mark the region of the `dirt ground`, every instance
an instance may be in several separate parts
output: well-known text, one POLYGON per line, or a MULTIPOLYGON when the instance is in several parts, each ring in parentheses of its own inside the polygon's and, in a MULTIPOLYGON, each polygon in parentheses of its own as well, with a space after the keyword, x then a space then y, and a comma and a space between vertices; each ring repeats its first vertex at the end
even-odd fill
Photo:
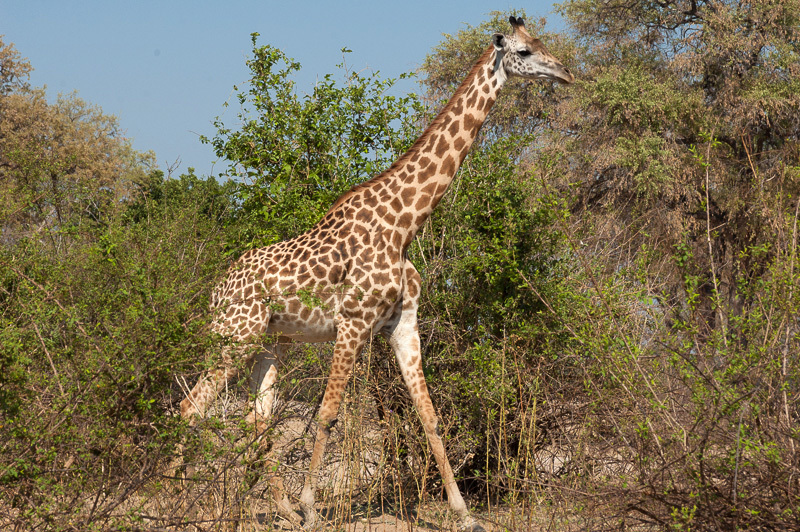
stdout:
MULTIPOLYGON (((339 416, 344 419, 331 436, 331 440, 320 476, 320 485, 329 495, 317 498, 318 516, 327 522, 320 530, 333 530, 351 532, 420 532, 457 530, 457 523, 446 502, 428 503, 417 509, 400 513, 378 503, 370 510, 358 504, 346 509, 335 498, 351 496, 350 490, 369 485, 380 472, 382 433, 380 427, 375 424, 374 417, 361 418, 354 422, 345 416, 339 416), (339 506, 335 511, 332 506, 339 506)), ((284 452, 303 441, 309 456, 313 440, 303 438, 309 431, 308 418, 312 417, 304 405, 293 404, 294 415, 281 424, 281 433, 274 447, 284 452)), ((287 521, 264 514, 258 515, 262 530, 292 530, 287 521)), ((298 492, 303 475, 284 477, 288 489, 298 492)), ((481 520, 482 525, 488 531, 494 530, 492 526, 481 520)), ((311 432, 316 428, 312 421, 311 432)))
MULTIPOLYGON (((446 501, 428 499, 420 505, 416 494, 403 501, 401 510, 397 501, 382 503, 373 499, 369 506, 363 501, 386 491, 386 487, 378 489, 386 477, 383 443, 384 430, 376 423, 374 414, 366 408, 360 408, 361 416, 343 415, 332 434, 320 474, 316 505, 320 524, 315 530, 355 532, 411 532, 456 531, 459 524, 446 501)), ((296 501, 303 483, 316 427, 308 406, 300 403, 284 404, 284 417, 274 443, 274 448, 279 456, 297 457, 294 462, 283 462, 281 473, 290 499, 296 501)), ((566 530, 571 527, 563 528, 564 522, 554 523, 546 508, 522 511, 494 507, 473 515, 487 532, 527 530, 566 530)), ((252 494, 236 529, 242 532, 292 531, 290 523, 276 515, 271 497, 262 479, 262 488, 252 494)), ((223 503, 226 488, 220 488, 212 495, 200 496, 198 509, 193 511, 189 524, 196 518, 197 529, 212 529, 223 503)), ((230 479, 235 479, 242 473, 234 466, 230 479)), ((148 513, 159 515, 159 511, 153 507, 148 513)), ((197 486, 203 491, 204 484, 197 486)))
MULTIPOLYGON (((340 518, 320 524, 319 530, 333 530, 345 532, 433 532, 457 530, 459 524, 448 515, 446 502, 427 505, 418 512, 402 515, 391 512, 382 513, 378 510, 369 515, 355 513, 351 518, 343 520, 340 518)), ((291 531, 289 523, 280 519, 273 519, 271 515, 259 514, 259 530, 291 531)), ((506 527, 498 527, 476 515, 481 524, 488 532, 504 530, 510 530, 506 527)), ((321 509, 319 515, 321 519, 325 519, 325 510, 321 509)))

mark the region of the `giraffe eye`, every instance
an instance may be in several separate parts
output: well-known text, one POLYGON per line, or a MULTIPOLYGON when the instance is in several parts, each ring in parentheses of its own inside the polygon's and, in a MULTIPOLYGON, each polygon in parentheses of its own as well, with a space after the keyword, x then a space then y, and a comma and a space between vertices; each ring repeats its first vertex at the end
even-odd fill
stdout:
POLYGON ((517 53, 522 57, 527 57, 531 55, 531 52, 526 49, 522 49, 524 50, 519 50, 517 53))

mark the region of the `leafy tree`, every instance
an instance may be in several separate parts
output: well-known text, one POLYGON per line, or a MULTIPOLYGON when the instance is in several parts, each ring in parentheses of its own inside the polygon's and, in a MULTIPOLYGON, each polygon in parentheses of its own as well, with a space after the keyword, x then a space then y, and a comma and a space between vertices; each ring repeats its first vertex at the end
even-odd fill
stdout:
MULTIPOLYGON (((2 223, 2 238, 7 241, 54 227, 64 230, 81 231, 87 223, 96 223, 106 212, 129 194, 133 183, 144 177, 143 167, 152 164, 153 154, 136 152, 120 130, 117 119, 88 104, 75 95, 59 96, 55 104, 49 104, 42 89, 31 88, 26 81, 31 68, 27 62, 21 59, 11 44, 0 42, 0 59, 2 63, 2 83, 0 91, 0 191, 5 199, 0 216, 2 223)), ((61 233, 45 231, 54 246, 62 245, 61 233)))
POLYGON ((0 35, 0 94, 4 95, 15 90, 23 90, 28 88, 28 82, 31 65, 21 57, 19 53, 12 44, 5 44, 0 35))
POLYGON ((213 145, 218 156, 229 161, 227 176, 241 182, 238 194, 241 199, 240 215, 247 227, 245 247, 263 246, 296 235, 316 223, 337 197, 351 187, 385 168, 406 146, 414 127, 419 104, 414 96, 397 97, 390 94, 395 80, 381 80, 377 74, 364 75, 350 71, 342 63, 343 83, 338 83, 330 73, 317 82, 310 95, 301 96, 296 93, 292 75, 302 67, 273 46, 257 46, 257 34, 252 34, 253 56, 247 62, 252 76, 246 88, 235 87, 236 99, 241 107, 238 117, 242 125, 236 129, 229 128, 218 118, 215 123, 218 132, 213 139, 202 139, 213 145))
MULTIPOLYGON (((715 329, 730 334, 726 317, 717 310, 723 305, 739 316, 749 304, 737 290, 739 284, 761 276, 776 250, 770 228, 795 209, 799 183, 798 132, 800 128, 800 7, 796 2, 744 1, 641 2, 573 0, 564 3, 560 9, 575 29, 581 46, 582 80, 572 99, 564 101, 555 128, 561 131, 550 150, 564 176, 559 184, 580 190, 576 206, 599 213, 605 212, 630 229, 636 242, 654 241, 667 260, 682 246, 697 260, 687 273, 698 276, 699 301, 693 320, 706 334, 715 329), (767 245, 771 252, 755 255, 750 251, 767 245)), ((675 298, 682 289, 683 273, 672 267, 668 292, 675 298)))
POLYGON ((191 205, 211 221, 222 228, 231 228, 234 223, 237 208, 235 195, 236 185, 230 181, 221 184, 212 177, 203 179, 194 174, 194 169, 190 167, 187 173, 176 178, 166 178, 162 171, 156 170, 149 173, 147 178, 136 182, 125 205, 123 219, 132 223, 143 223, 154 216, 165 215, 180 210, 182 206, 191 205))
POLYGON ((166 182, 160 173, 152 174, 146 193, 137 193, 136 200, 104 215, 103 222, 86 233, 72 234, 57 227, 41 229, 36 238, 21 237, 0 247, 0 356, 0 420, 0 508, 20 526, 31 529, 48 523, 82 529, 131 521, 131 517, 114 511, 127 498, 161 480, 183 431, 175 408, 184 395, 175 378, 190 378, 218 353, 218 339, 207 331, 209 290, 226 267, 225 196, 213 179, 207 182, 190 175, 166 182), (59 232, 63 245, 55 249, 47 239, 37 238, 48 231, 59 232), (92 512, 76 502, 89 493, 98 500, 92 512), (12 508, 36 508, 31 512, 18 512, 12 508))
POLYGON ((548 190, 567 198, 575 215, 569 241, 589 294, 602 306, 576 305, 569 324, 579 342, 575 352, 590 351, 584 381, 595 406, 588 419, 611 430, 596 432, 601 441, 638 456, 629 476, 608 482, 620 493, 619 514, 665 527, 724 529, 796 527, 797 498, 778 487, 799 470, 795 443, 798 412, 796 377, 800 369, 797 351, 798 278, 796 274, 800 108, 797 75, 800 70, 800 3, 752 1, 684 1, 646 2, 570 0, 559 8, 574 31, 578 84, 559 102, 533 163, 546 180, 548 190))
POLYGON ((174 374, 190 375, 218 341, 207 332, 208 288, 226 265, 226 229, 233 203, 227 187, 191 174, 167 181, 159 171, 145 176, 153 155, 135 152, 119 130, 116 119, 72 95, 48 104, 43 90, 29 87, 26 76, 31 66, 9 45, 0 42, 0 224, 0 519, 0 527, 16 529, 62 528, 77 529, 108 528, 112 522, 136 520, 114 512, 135 491, 159 478, 181 431, 172 401, 181 399, 174 374), (83 504, 93 498, 92 509, 83 504))

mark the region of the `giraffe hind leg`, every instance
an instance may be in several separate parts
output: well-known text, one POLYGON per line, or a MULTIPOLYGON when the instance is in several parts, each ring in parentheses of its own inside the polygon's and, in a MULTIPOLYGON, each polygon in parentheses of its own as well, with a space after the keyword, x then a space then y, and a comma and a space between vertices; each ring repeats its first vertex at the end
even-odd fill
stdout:
MULTIPOLYGON (((191 427, 196 425, 198 418, 204 416, 207 409, 230 378, 236 374, 237 370, 234 366, 230 352, 239 348, 227 346, 222 350, 222 360, 218 366, 200 377, 197 382, 180 403, 181 416, 191 427)), ((186 478, 192 476, 193 467, 185 461, 185 446, 180 442, 177 447, 177 455, 170 467, 178 477, 184 476, 184 470, 186 478)))
MULTIPOLYGON (((255 314, 261 318, 261 323, 250 324, 252 329, 246 335, 235 332, 220 322, 213 324, 216 331, 223 335, 233 335, 235 339, 244 343, 223 348, 222 360, 220 365, 201 378, 181 403, 181 415, 191 426, 195 424, 198 416, 204 415, 207 408, 229 380, 238 372, 235 363, 247 363, 251 366, 250 383, 251 391, 255 399, 253 411, 245 419, 255 430, 257 434, 262 434, 271 415, 274 401, 274 384, 277 379, 277 368, 276 363, 287 347, 284 343, 279 342, 265 350, 256 350, 254 345, 246 343, 252 335, 266 330, 270 315, 268 309, 264 307, 255 314)), ((282 478, 277 474, 278 464, 272 452, 268 451, 262 467, 268 471, 270 490, 276 504, 278 513, 296 527, 300 526, 301 518, 292 508, 283 485, 282 478)), ((183 456, 183 448, 179 445, 179 453, 183 456)), ((252 478, 253 483, 259 479, 257 475, 252 478)), ((263 307, 262 302, 256 303, 263 307)))
MULTIPOLYGON (((284 343, 277 343, 256 355, 250 376, 250 390, 254 400, 253 410, 248 414, 247 421, 254 430, 258 439, 263 439, 265 433, 270 427, 274 406, 275 391, 274 386, 278 375, 277 364, 287 350, 288 344, 284 343)), ((259 467, 266 471, 271 493, 279 515, 290 522, 294 527, 299 528, 301 524, 301 516, 294 511, 286 493, 282 478, 278 472, 279 462, 275 457, 274 449, 267 449, 265 459, 259 467)), ((251 475, 251 481, 254 485, 259 475, 251 475)), ((259 441, 259 451, 267 442, 259 441)))
MULTIPOLYGON (((194 426, 199 418, 205 414, 207 408, 227 382, 237 371, 230 356, 234 347, 227 346, 223 349, 221 363, 214 369, 201 376, 192 389, 180 403, 181 416, 190 426, 194 426)), ((194 464, 186 461, 186 449, 183 441, 177 445, 176 455, 168 468, 177 478, 186 479, 193 477, 196 469, 194 464)), ((196 510, 191 503, 188 508, 189 515, 193 515, 196 510)), ((193 497, 187 497, 182 504, 187 503, 193 497)))
POLYGON ((239 318, 243 315, 252 316, 251 320, 244 327, 232 322, 227 317, 219 316, 211 325, 212 330, 223 336, 230 338, 234 343, 222 348, 222 360, 216 368, 200 378, 191 391, 181 403, 181 414, 183 418, 188 420, 190 424, 194 424, 196 415, 201 416, 205 414, 206 409, 231 378, 238 373, 237 364, 249 364, 258 351, 253 341, 266 331, 271 315, 268 307, 261 300, 250 300, 247 305, 238 308, 233 305, 228 306, 228 311, 234 316, 239 318))
POLYGON ((223 348, 221 364, 200 378, 192 389, 180 403, 181 415, 191 425, 195 424, 198 416, 204 416, 207 408, 226 384, 237 372, 230 351, 244 348, 227 346, 223 348))

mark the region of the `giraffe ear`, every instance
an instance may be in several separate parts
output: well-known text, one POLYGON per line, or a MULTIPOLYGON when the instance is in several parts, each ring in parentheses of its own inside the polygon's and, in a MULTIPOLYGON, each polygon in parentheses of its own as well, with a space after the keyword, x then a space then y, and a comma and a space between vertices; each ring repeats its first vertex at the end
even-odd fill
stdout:
POLYGON ((493 36, 493 44, 496 50, 500 51, 506 48, 506 38, 503 34, 499 33, 495 33, 493 36))

